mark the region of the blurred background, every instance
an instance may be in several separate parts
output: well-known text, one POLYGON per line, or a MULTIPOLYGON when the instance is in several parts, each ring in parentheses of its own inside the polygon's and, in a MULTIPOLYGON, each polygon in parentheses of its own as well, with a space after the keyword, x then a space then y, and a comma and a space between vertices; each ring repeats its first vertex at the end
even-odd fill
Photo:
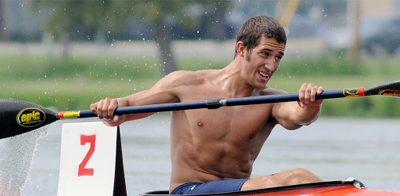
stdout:
MULTIPOLYGON (((288 39, 285 55, 280 67, 268 85, 294 93, 304 81, 322 85, 327 89, 338 89, 362 86, 367 87, 399 79, 400 41, 400 0, 318 0, 237 0, 233 1, 207 0, 164 1, 141 0, 0 0, 0 99, 15 99, 28 101, 57 110, 74 110, 87 109, 92 102, 104 97, 120 97, 148 88, 166 74, 178 69, 191 70, 222 68, 233 59, 236 33, 244 21, 255 15, 270 15, 279 20, 287 31, 288 39)), ((324 180, 341 180, 352 176, 365 183, 368 187, 382 189, 399 189, 400 138, 399 131, 400 103, 398 98, 386 97, 366 97, 325 101, 322 113, 323 118, 295 133, 274 130, 255 164, 253 175, 263 175, 294 167, 305 167, 315 172, 324 180)), ((62 121, 58 121, 44 129, 0 141, 0 195, 55 195, 57 191, 62 121)), ((121 128, 126 177, 128 191, 132 196, 147 191, 167 188, 170 174, 169 153, 169 120, 166 112, 144 120, 124 123, 121 128)))
MULTIPOLYGON (((316 1, 309 0, 277 1, 248 0, 228 1, 213 0, 199 1, 194 0, 184 1, 82 0, 0 0, 0 84, 2 89, 0 97, 27 100, 48 107, 52 106, 61 110, 84 109, 91 103, 103 97, 119 97, 149 87, 164 75, 178 69, 195 70, 207 68, 220 68, 228 64, 233 57, 236 32, 242 23, 251 16, 264 14, 276 17, 288 31, 288 41, 285 58, 270 86, 295 92, 302 83, 307 81, 322 85, 326 88, 338 89, 356 86, 369 86, 392 80, 397 80, 399 71, 398 65, 400 40, 400 19, 398 13, 400 6, 400 0, 364 1, 341 0, 333 1, 326 0, 316 1)), ((358 100, 327 102, 323 115, 330 116, 360 116, 391 117, 400 116, 400 103, 392 99, 363 98, 358 100)))

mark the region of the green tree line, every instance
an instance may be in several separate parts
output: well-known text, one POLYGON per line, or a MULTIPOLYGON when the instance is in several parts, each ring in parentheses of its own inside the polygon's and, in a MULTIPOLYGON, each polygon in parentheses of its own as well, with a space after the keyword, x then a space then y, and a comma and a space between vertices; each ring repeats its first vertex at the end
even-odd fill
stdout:
POLYGON ((51 35, 53 39, 60 41, 63 47, 63 56, 68 59, 69 53, 69 44, 71 36, 74 32, 78 31, 83 27, 93 30, 97 41, 104 42, 108 34, 125 30, 132 18, 142 21, 150 25, 150 30, 154 35, 153 39, 158 45, 160 58, 163 66, 161 68, 163 73, 167 74, 177 69, 177 67, 172 49, 173 32, 171 30, 173 25, 192 30, 198 29, 204 12, 208 13, 208 17, 221 22, 213 32, 214 32, 223 38, 225 29, 225 12, 229 10, 232 6, 232 2, 224 0, 203 0, 205 1, 187 0, 183 1, 177 0, 162 1, 152 0, 59 0, 55 1, 51 0, 33 0, 32 7, 36 13, 42 13, 44 18, 46 32, 51 35))

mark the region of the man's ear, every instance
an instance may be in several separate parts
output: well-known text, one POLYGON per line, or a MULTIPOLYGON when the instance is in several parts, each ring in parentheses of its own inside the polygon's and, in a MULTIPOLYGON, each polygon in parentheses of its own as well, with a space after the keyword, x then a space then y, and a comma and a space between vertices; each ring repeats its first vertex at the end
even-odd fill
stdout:
POLYGON ((236 49, 236 52, 238 56, 244 57, 245 55, 245 53, 246 47, 245 47, 243 42, 242 41, 238 41, 237 43, 236 41, 236 47, 235 45, 236 49))

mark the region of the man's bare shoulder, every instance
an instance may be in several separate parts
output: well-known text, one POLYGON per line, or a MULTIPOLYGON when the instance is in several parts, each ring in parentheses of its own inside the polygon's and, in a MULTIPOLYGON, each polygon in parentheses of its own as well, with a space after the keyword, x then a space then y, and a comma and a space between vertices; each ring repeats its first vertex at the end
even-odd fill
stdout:
POLYGON ((202 77, 206 76, 211 75, 219 70, 214 69, 216 70, 210 69, 206 69, 208 70, 199 70, 195 71, 185 70, 180 70, 172 72, 171 74, 174 74, 175 76, 190 77, 190 78, 197 77, 202 77))
POLYGON ((163 79, 168 80, 169 80, 176 85, 180 86, 181 85, 198 85, 203 83, 209 78, 217 71, 215 70, 202 70, 196 71, 178 70, 180 71, 175 71, 169 74, 163 79))

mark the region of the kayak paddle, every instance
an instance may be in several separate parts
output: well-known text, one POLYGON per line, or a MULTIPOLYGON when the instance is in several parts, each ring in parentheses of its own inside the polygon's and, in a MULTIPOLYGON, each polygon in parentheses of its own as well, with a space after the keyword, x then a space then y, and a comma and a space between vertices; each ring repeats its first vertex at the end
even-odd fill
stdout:
MULTIPOLYGON (((0 100, 0 139, 22 134, 49 124, 55 121, 62 119, 81 118, 96 117, 97 115, 90 110, 71 111, 61 112, 56 112, 38 105, 24 101, 10 100, 0 100)), ((291 94, 284 94, 261 96, 244 97, 238 98, 208 100, 196 102, 188 102, 168 103, 137 106, 132 106, 117 108, 114 115, 156 112, 182 110, 205 108, 214 109, 225 106, 230 106, 256 104, 273 103, 294 101, 298 101, 299 93, 293 93, 291 94)), ((331 99, 333 98, 370 96, 375 95, 400 97, 400 80, 382 84, 377 86, 366 89, 362 87, 356 88, 351 88, 340 90, 326 90, 321 94, 317 96, 317 99, 331 99)))

